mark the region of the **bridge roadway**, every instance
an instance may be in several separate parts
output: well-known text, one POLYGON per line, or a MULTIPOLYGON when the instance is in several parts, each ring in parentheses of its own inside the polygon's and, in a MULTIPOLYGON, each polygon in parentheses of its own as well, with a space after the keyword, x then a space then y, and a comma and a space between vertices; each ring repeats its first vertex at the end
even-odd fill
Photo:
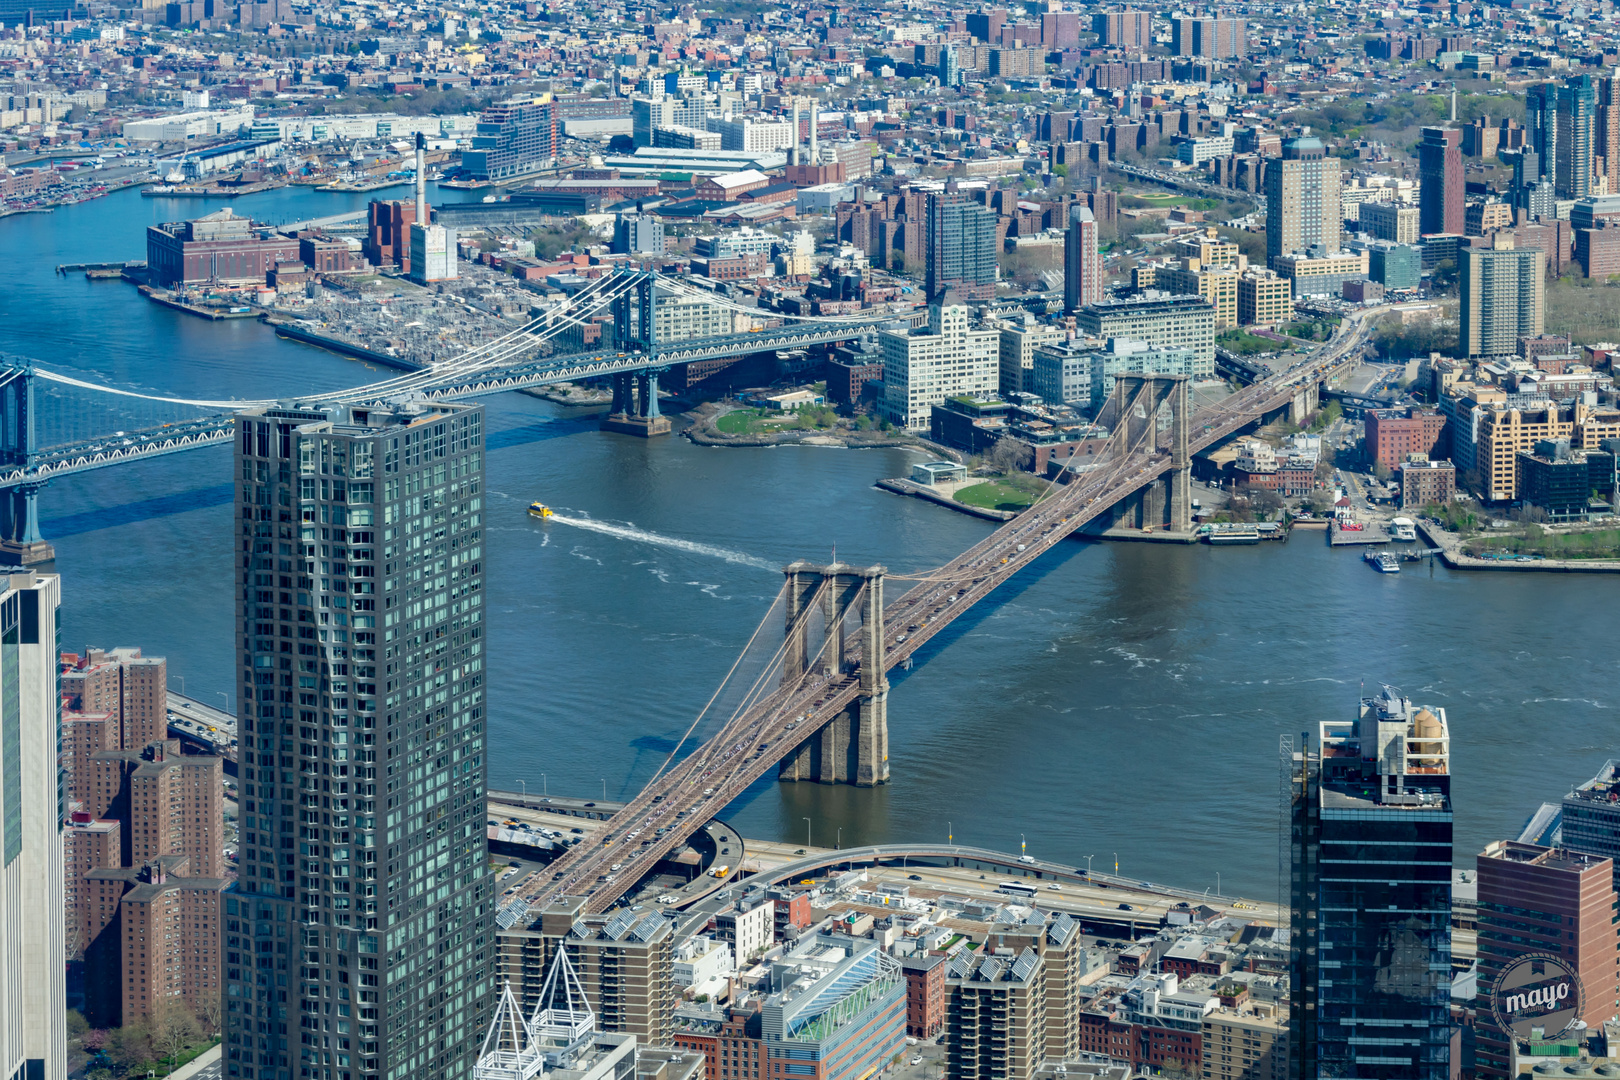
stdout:
MULTIPOLYGON (((487 371, 447 376, 445 382, 425 388, 422 396, 442 400, 460 400, 514 390, 709 359, 795 349, 847 340, 906 315, 890 315, 883 318, 835 325, 817 324, 773 328, 751 333, 699 339, 651 352, 609 350, 550 356, 495 366, 487 371)), ((53 478, 228 442, 233 437, 234 416, 223 414, 43 449, 34 454, 31 465, 0 468, 0 490, 27 484, 41 484, 53 478)))
MULTIPOLYGON (((841 671, 830 675, 813 671, 779 688, 730 722, 695 752, 660 775, 614 816, 617 828, 598 845, 579 845, 553 865, 550 877, 531 886, 524 899, 543 903, 564 895, 585 895, 587 912, 604 912, 673 849, 815 732, 851 706, 859 694, 860 633, 847 649, 841 671)), ((1074 480, 1004 525, 885 607, 884 669, 901 664, 952 621, 1049 548, 1170 470, 1170 454, 1158 446, 1120 454, 1114 461, 1074 480)), ((1327 380, 1355 356, 1376 318, 1390 309, 1378 308, 1347 315, 1336 337, 1309 361, 1198 411, 1191 422, 1190 450, 1196 454, 1291 401, 1311 383, 1327 380)))

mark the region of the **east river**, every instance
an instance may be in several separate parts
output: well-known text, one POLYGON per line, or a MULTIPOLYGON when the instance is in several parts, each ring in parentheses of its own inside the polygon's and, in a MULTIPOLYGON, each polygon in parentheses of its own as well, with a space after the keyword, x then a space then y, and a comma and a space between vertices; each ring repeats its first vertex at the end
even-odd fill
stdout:
MULTIPOLYGON (((851 844, 946 839, 1082 863, 1182 886, 1274 899, 1277 885, 1278 737, 1353 714, 1359 689, 1389 681, 1423 703, 1445 707, 1451 721, 1458 864, 1467 866, 1486 841, 1516 833, 1537 802, 1557 799, 1619 751, 1615 582, 1608 577, 1459 573, 1423 565, 1386 577, 1303 532, 1288 544, 1229 549, 1066 543, 958 623, 907 672, 894 672, 889 706, 893 783, 874 790, 761 781, 725 815, 746 835, 851 844)), ((525 395, 490 397, 486 566, 490 784, 505 788, 622 798, 652 773, 735 659, 780 585, 779 565, 798 558, 886 564, 894 574, 930 568, 985 534, 987 523, 873 489, 875 478, 905 474, 915 457, 901 450, 704 449, 676 437, 653 442, 599 433, 590 419, 525 395), (563 519, 541 524, 524 513, 533 498, 556 506, 563 519)), ((52 213, 0 219, 0 350, 123 386, 203 398, 290 396, 372 381, 380 374, 354 361, 279 339, 256 321, 209 322, 151 305, 126 284, 55 275, 57 263, 144 257, 144 226, 218 209, 220 201, 145 199, 132 190, 52 213)), ((228 449, 215 448, 58 480, 42 495, 46 535, 59 549, 65 647, 135 645, 168 659, 174 687, 223 705, 234 691, 228 449)), ((366 197, 287 188, 230 204, 264 221, 298 220, 363 207, 366 197)), ((79 395, 57 425, 106 426, 79 395)))

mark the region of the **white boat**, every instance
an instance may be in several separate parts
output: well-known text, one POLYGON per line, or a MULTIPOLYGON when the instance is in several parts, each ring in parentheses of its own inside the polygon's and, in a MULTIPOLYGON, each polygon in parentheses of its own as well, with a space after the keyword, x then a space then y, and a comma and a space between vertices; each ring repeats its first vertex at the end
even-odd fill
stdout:
POLYGON ((1364 560, 1380 573, 1389 574, 1400 573, 1399 562, 1394 554, 1383 552, 1376 553, 1368 552, 1363 555, 1364 560))
POLYGON ((1417 540, 1415 528, 1415 523, 1411 518, 1397 517, 1391 521, 1389 532, 1391 539, 1397 542, 1408 542, 1417 540))

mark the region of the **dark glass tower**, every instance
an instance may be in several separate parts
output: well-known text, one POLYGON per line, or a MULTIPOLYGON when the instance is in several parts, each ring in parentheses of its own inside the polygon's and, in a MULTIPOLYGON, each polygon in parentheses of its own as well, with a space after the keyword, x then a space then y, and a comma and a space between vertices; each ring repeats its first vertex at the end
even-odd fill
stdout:
POLYGON ((265 408, 238 416, 233 578, 239 627, 241 870, 225 906, 225 1076, 272 1080, 388 1080, 470 1076, 492 998, 493 929, 484 824, 485 758, 481 571, 483 412, 479 406, 416 402, 375 408, 335 404, 265 408))
POLYGON ((1449 1059, 1450 909, 1453 816, 1449 795, 1449 736, 1444 710, 1419 708, 1395 689, 1386 687, 1379 696, 1362 700, 1356 721, 1322 722, 1317 746, 1307 743, 1295 753, 1291 789, 1291 1075, 1299 1080, 1354 1077, 1369 1080, 1447 1080, 1449 1059))

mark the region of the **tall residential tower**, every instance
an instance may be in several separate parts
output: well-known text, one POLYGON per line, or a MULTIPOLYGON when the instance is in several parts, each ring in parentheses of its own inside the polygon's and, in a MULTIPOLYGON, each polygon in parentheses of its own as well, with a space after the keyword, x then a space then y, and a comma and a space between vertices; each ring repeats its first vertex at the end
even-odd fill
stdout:
POLYGON ((1324 254, 1335 254, 1341 247, 1342 230, 1340 161, 1327 156, 1322 140, 1312 137, 1301 137, 1284 142, 1282 160, 1271 164, 1266 173, 1267 217, 1266 231, 1268 264, 1274 265, 1278 257, 1317 250, 1324 254))
POLYGON ((1419 231, 1423 234, 1443 234, 1462 235, 1465 230, 1465 187, 1461 149, 1461 132, 1455 129, 1436 127, 1423 127, 1418 148, 1420 180, 1419 231))
POLYGON ((241 413, 237 421, 234 572, 240 639, 241 866, 239 883, 225 897, 226 1076, 274 1080, 382 1080, 471 1074, 492 997, 493 928, 484 826, 485 772, 482 593, 483 408, 418 402, 372 408, 339 404, 287 405, 241 413))
POLYGON ((1071 313, 1088 304, 1096 303, 1103 298, 1102 266, 1098 246, 1098 225, 1092 210, 1077 202, 1070 208, 1065 247, 1065 310, 1071 313))
POLYGON ((1397 690, 1386 686, 1378 696, 1361 700, 1356 720, 1321 722, 1318 743, 1295 747, 1291 781, 1291 928, 1290 1075, 1301 1080, 1351 1076, 1373 1080, 1447 1080, 1449 1059, 1450 929, 1453 815, 1449 795, 1449 733, 1444 711, 1417 706, 1397 690))

